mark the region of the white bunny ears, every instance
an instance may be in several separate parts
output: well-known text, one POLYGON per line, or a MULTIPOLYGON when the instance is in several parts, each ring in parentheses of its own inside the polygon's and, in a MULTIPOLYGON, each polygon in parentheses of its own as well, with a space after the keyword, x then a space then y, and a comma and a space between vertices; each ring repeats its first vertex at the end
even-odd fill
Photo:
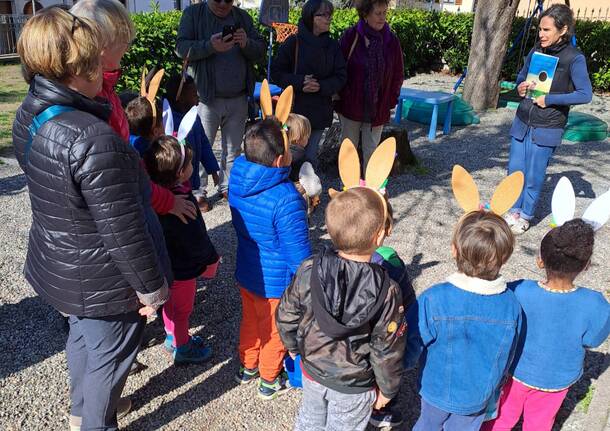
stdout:
POLYGON ((181 161, 180 168, 184 164, 185 156, 185 139, 192 129, 198 117, 197 105, 193 106, 184 116, 179 126, 177 134, 174 134, 174 129, 173 114, 168 99, 163 99, 163 113, 162 117, 164 130, 167 136, 174 136, 178 141, 180 145, 181 155, 181 161))
MULTIPOLYGON (((568 221, 574 219, 576 203, 574 190, 570 180, 566 177, 561 177, 553 193, 551 205, 553 218, 553 225, 557 226, 561 226, 568 221)), ((610 189, 592 202, 585 211, 582 217, 583 220, 592 226, 594 230, 597 230, 607 223, 610 218, 610 189)))
MULTIPOLYGON (((481 209, 481 205, 479 191, 471 175, 461 165, 454 165, 452 175, 452 188, 455 197, 462 209, 467 213, 481 209)), ((494 213, 501 216, 509 210, 519 197, 522 191, 524 183, 524 176, 521 171, 517 171, 502 180, 495 190, 489 205, 489 209, 494 213)))

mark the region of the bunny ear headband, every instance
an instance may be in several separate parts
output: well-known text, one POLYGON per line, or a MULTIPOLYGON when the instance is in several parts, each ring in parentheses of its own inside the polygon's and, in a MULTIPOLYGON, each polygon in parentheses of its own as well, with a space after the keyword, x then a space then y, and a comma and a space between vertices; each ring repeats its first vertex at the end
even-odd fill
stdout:
MULTIPOLYGON (((376 191, 383 203, 384 213, 384 218, 387 217, 387 203, 384 196, 386 183, 394 162, 396 151, 396 140, 393 136, 382 142, 375 150, 371 156, 367 165, 364 181, 360 177, 360 162, 356 148, 350 139, 345 139, 342 143, 340 148, 338 161, 340 177, 343 183, 345 190, 357 187, 366 187, 376 191)), ((339 192, 333 189, 329 189, 329 194, 332 200, 339 192)))
POLYGON ((185 159, 185 139, 192 129, 198 117, 197 105, 193 106, 184 116, 179 126, 177 134, 174 133, 174 129, 173 114, 169 103, 167 99, 163 99, 163 111, 162 118, 165 135, 169 136, 173 136, 178 140, 181 153, 181 158, 180 169, 182 169, 185 159))
MULTIPOLYGON (((562 177, 559 181, 553 193, 551 205, 552 209, 553 222, 552 226, 561 226, 568 221, 574 219, 576 202, 574 190, 570 180, 566 177, 562 177)), ((610 190, 600 196, 591 203, 585 211, 582 217, 583 220, 592 226, 594 230, 599 230, 610 218, 610 190)))
POLYGON ((140 91, 140 96, 146 98, 150 103, 152 107, 153 117, 153 126, 156 122, 157 115, 155 99, 161 83, 164 73, 164 69, 161 69, 157 72, 153 76, 148 85, 146 84, 147 78, 148 73, 146 67, 142 71, 140 91))
MULTIPOLYGON (((452 185, 453 193, 461 208, 467 213, 481 209, 479 191, 471 175, 461 165, 454 165, 452 175, 452 185)), ((522 191, 524 183, 524 176, 521 171, 517 171, 502 180, 495 190, 489 205, 489 210, 500 216, 507 212, 518 199, 522 191)))
MULTIPOLYGON (((286 123, 292 107, 293 99, 293 86, 288 86, 282 92, 277 103, 275 111, 275 117, 278 119, 282 126, 282 133, 284 140, 284 154, 287 154, 290 150, 287 133, 286 132, 286 123)), ((268 82, 265 78, 262 83, 260 93, 260 105, 263 119, 274 115, 271 95, 268 82)))

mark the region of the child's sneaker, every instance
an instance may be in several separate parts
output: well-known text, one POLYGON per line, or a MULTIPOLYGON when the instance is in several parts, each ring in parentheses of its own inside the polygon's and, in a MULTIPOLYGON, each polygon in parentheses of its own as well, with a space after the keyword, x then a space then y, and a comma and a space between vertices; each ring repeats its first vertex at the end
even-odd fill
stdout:
POLYGON ((258 368, 251 369, 247 368, 242 365, 240 365, 239 371, 235 374, 234 379, 238 384, 242 385, 247 384, 259 378, 259 372, 258 368))
POLYGON ((527 220, 521 217, 519 217, 511 227, 511 231, 512 231, 514 235, 518 236, 524 233, 528 230, 530 226, 530 222, 527 220))
POLYGON ((191 338, 187 344, 175 348, 173 355, 175 365, 183 365, 208 362, 212 355, 212 349, 209 347, 195 344, 191 338))
POLYGON ((258 393, 259 397, 265 400, 270 400, 274 399, 288 391, 292 389, 288 380, 288 377, 285 371, 282 371, 274 381, 269 382, 262 378, 260 378, 259 387, 258 393))
POLYGON ((380 410, 373 410, 369 423, 374 426, 378 428, 391 427, 396 427, 402 424, 403 420, 402 416, 399 411, 393 412, 385 408, 380 410))
MULTIPOLYGON (((175 349, 173 345, 174 338, 172 334, 166 334, 166 337, 164 343, 164 347, 167 352, 173 354, 175 349)), ((205 347, 204 339, 198 336, 191 336, 190 339, 193 344, 197 347, 201 347, 199 348, 205 347)))

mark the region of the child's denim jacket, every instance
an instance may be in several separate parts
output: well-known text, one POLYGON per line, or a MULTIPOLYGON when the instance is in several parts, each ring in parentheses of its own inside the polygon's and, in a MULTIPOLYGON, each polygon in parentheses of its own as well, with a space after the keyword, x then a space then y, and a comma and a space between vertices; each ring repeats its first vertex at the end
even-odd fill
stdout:
POLYGON ((458 273, 449 277, 447 282, 435 285, 424 292, 410 308, 408 314, 408 336, 405 367, 413 367, 420 358, 420 395, 428 403, 446 412, 462 415, 477 414, 485 409, 496 388, 500 385, 513 356, 521 323, 521 308, 513 292, 506 289, 506 283, 501 277, 493 281, 482 280, 458 273))

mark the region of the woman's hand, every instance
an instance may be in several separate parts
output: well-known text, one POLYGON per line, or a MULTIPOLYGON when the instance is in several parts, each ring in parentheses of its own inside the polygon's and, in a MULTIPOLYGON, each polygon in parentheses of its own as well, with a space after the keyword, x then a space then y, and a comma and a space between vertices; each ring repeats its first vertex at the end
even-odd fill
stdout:
POLYGON ((148 317, 152 315, 156 312, 156 308, 154 308, 150 306, 142 306, 138 311, 138 313, 142 316, 148 317))
POLYGON ((183 223, 187 224, 188 222, 186 218, 187 217, 194 220, 197 216, 197 212, 195 206, 192 202, 188 200, 186 195, 174 195, 174 204, 173 208, 168 212, 178 217, 183 223))
POLYGON ((545 97, 545 95, 541 95, 543 96, 539 96, 533 99, 533 103, 536 105, 537 105, 542 108, 546 108, 545 97))
POLYGON ((314 75, 306 75, 304 79, 303 92, 308 93, 314 93, 319 91, 320 90, 320 86, 318 82, 313 76, 314 75))
POLYGON ((528 90, 532 90, 535 88, 536 84, 532 82, 525 81, 518 85, 517 90, 520 97, 525 97, 527 93, 528 90))

